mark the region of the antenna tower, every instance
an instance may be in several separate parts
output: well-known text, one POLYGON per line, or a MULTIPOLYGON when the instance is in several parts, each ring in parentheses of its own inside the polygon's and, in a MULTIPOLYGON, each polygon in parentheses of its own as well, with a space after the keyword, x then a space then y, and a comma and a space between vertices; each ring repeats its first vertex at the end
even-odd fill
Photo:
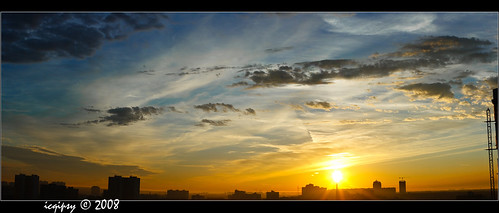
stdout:
POLYGON ((493 139, 492 132, 491 123, 493 122, 491 119, 490 110, 491 109, 487 108, 486 113, 487 119, 486 124, 487 122, 487 136, 488 146, 487 151, 488 149, 489 163, 489 176, 491 195, 492 199, 496 200, 497 199, 497 195, 495 189, 495 178, 494 165, 493 150, 497 149, 497 147, 493 149, 492 142, 492 137, 493 139))

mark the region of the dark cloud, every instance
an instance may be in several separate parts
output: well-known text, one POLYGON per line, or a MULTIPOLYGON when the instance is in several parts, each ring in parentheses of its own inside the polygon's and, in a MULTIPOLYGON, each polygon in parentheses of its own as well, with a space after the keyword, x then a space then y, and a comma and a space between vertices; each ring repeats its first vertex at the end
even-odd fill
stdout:
POLYGON ((491 88, 497 88, 498 86, 498 77, 496 76, 490 76, 492 77, 485 78, 484 82, 491 88))
MULTIPOLYGON (((415 72, 419 75, 424 75, 421 68, 441 68, 448 65, 457 64, 484 63, 492 62, 497 60, 497 50, 490 41, 473 38, 463 38, 452 36, 440 36, 436 37, 424 37, 412 43, 402 44, 398 51, 384 54, 377 53, 368 62, 363 62, 350 59, 331 59, 315 61, 309 61, 296 63, 290 66, 281 66, 277 68, 269 66, 254 66, 245 68, 245 77, 251 79, 255 84, 248 87, 253 88, 277 86, 285 84, 304 84, 311 85, 328 83, 327 80, 342 79, 373 78, 387 77, 394 73, 407 70, 415 72)), ((466 70, 459 73, 455 76, 451 83, 456 84, 462 84, 462 79, 474 74, 474 72, 466 70)))
POLYGON ((298 65, 303 66, 304 70, 305 69, 312 67, 315 67, 323 69, 327 69, 340 68, 344 67, 348 65, 353 65, 357 64, 354 60, 348 59, 329 59, 327 60, 313 61, 307 62, 303 62, 295 63, 295 65, 298 65))
POLYGON ((256 111, 255 110, 251 108, 247 108, 245 112, 245 114, 254 115, 256 115, 256 111))
POLYGON ((405 91, 410 93, 412 98, 430 98, 442 100, 450 100, 454 99, 454 95, 449 84, 445 83, 414 83, 416 84, 411 84, 399 87, 397 89, 405 91))
POLYGON ((102 117, 102 121, 109 121, 108 126, 119 125, 127 125, 136 121, 145 120, 145 116, 155 115, 159 114, 164 110, 161 108, 157 108, 150 106, 145 107, 120 107, 112 109, 107 110, 107 113, 112 114, 109 116, 102 117))
MULTIPOLYGON (((99 117, 99 119, 86 121, 77 123, 59 123, 63 126, 76 128, 82 125, 89 125, 107 122, 107 126, 113 126, 117 125, 121 126, 128 125, 135 122, 139 121, 144 120, 149 116, 161 114, 165 110, 162 108, 158 108, 151 106, 144 107, 119 107, 107 110, 106 113, 111 115, 99 117)), ((101 112, 101 110, 93 109, 89 109, 93 112, 101 112)), ((174 107, 172 108, 169 107, 169 110, 178 112, 180 111, 176 111, 174 107)), ((85 108, 86 112, 90 110, 85 108)))
POLYGON ((154 75, 155 71, 153 70, 141 70, 136 72, 139 72, 137 73, 149 75, 154 75))
POLYGON ((125 38, 132 33, 143 30, 156 29, 164 27, 163 21, 169 17, 161 14, 129 13, 19 13, 2 13, 2 61, 9 63, 30 63, 47 61, 56 58, 65 57, 84 58, 92 55, 100 48, 104 41, 111 41, 125 38))
POLYGON ((127 165, 105 164, 95 163, 87 161, 85 158, 61 154, 44 148, 34 146, 29 148, 23 148, 5 145, 2 145, 2 156, 11 159, 27 164, 35 168, 45 171, 52 171, 75 175, 87 176, 97 174, 104 177, 114 175, 112 174, 133 175, 141 175, 139 176, 149 175, 154 173, 141 168, 135 165, 127 165))
POLYGON ((309 101, 311 102, 306 102, 305 105, 310 108, 317 109, 322 109, 327 111, 331 111, 329 110, 333 108, 336 107, 332 105, 328 102, 324 101, 309 101))
POLYGON ((487 40, 482 40, 474 38, 462 38, 454 36, 441 36, 435 37, 432 36, 428 37, 424 37, 416 42, 403 45, 400 51, 390 54, 391 56, 400 57, 411 57, 430 58, 449 63, 463 63, 467 64, 477 62, 488 63, 497 60, 497 51, 491 46, 493 43, 487 40))
POLYGON ((226 119, 224 120, 216 120, 202 119, 201 123, 196 126, 204 126, 204 124, 208 124, 214 126, 227 126, 227 123, 231 121, 231 120, 226 119))
POLYGON ((174 106, 168 106, 167 109, 171 112, 183 113, 185 112, 181 111, 177 110, 174 106))
POLYGON ((235 112, 239 112, 240 110, 233 107, 234 106, 230 104, 220 103, 207 103, 209 104, 195 105, 194 108, 204 110, 202 111, 208 112, 212 112, 210 111, 217 112, 221 111, 224 112, 232 111, 235 112))
POLYGON ((246 86, 250 85, 248 83, 244 81, 239 81, 241 82, 237 82, 232 84, 226 87, 237 87, 242 86, 246 86))
POLYGON ((94 112, 99 113, 102 111, 98 109, 88 108, 82 108, 86 111, 89 112, 94 112))
MULTIPOLYGON (((230 68, 234 68, 235 67, 221 66, 214 66, 212 67, 205 67, 201 68, 201 67, 192 68, 188 69, 188 67, 183 67, 178 70, 182 72, 180 72, 168 73, 164 74, 169 76, 172 75, 176 75, 180 76, 196 74, 211 73, 209 72, 219 71, 230 68)), ((220 76, 221 73, 218 73, 215 75, 220 76)))
POLYGON ((293 49, 293 47, 292 46, 289 46, 285 47, 273 48, 265 49, 266 54, 267 53, 275 53, 284 51, 293 49))

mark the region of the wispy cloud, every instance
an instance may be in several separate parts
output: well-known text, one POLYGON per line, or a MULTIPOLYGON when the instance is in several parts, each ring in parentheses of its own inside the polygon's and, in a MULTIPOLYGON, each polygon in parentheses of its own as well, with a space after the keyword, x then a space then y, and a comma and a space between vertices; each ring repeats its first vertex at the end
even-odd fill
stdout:
POLYGON ((433 21, 438 17, 434 14, 426 13, 415 13, 407 14, 395 13, 373 14, 366 13, 364 14, 359 14, 348 16, 338 16, 334 14, 327 14, 322 16, 325 22, 330 25, 328 29, 332 32, 344 33, 356 35, 383 35, 397 33, 429 33, 434 31, 437 29, 433 21), (376 19, 372 19, 372 15, 376 15, 376 19))
POLYGON ((11 159, 21 162, 38 169, 60 173, 66 173, 74 175, 78 175, 92 179, 96 176, 100 178, 107 175, 110 176, 115 174, 128 175, 136 175, 145 176, 153 174, 155 173, 134 165, 104 164, 91 162, 84 158, 76 156, 62 154, 39 146, 34 146, 25 148, 5 145, 2 145, 2 156, 11 159))

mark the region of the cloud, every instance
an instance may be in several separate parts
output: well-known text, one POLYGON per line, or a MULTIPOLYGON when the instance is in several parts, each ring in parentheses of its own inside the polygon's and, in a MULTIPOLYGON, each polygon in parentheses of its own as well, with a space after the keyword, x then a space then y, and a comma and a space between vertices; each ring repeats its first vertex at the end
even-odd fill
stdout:
POLYGON ((364 124, 368 125, 373 124, 377 124, 390 123, 393 121, 389 119, 378 120, 364 119, 362 120, 340 120, 339 123, 341 125, 347 125, 360 124, 364 124))
POLYGON ((366 13, 362 14, 358 14, 351 16, 345 16, 329 15, 327 14, 322 16, 323 20, 329 25, 328 30, 332 32, 341 33, 345 33, 355 35, 384 35, 396 33, 427 33, 436 30, 436 26, 432 23, 436 18, 436 14, 420 13, 406 13, 402 14, 398 13, 366 13))
POLYGON ((390 56, 397 57, 416 57, 428 59, 434 59, 448 64, 451 63, 461 63, 468 64, 476 62, 487 63, 497 60, 497 52, 492 45, 493 43, 487 40, 482 40, 475 38, 464 38, 453 36, 427 36, 429 37, 424 37, 413 43, 405 44, 399 51, 389 54, 390 56))
MULTIPOLYGON (((338 59, 330 59, 314 61, 307 61, 295 63, 289 66, 260 66, 246 67, 245 72, 245 77, 256 83, 248 88, 263 88, 283 85, 288 84, 302 84, 307 85, 326 84, 336 79, 380 78, 389 76, 396 72, 409 71, 413 72, 422 77, 425 73, 420 69, 434 69, 456 64, 485 63, 493 62, 497 60, 497 51, 490 41, 473 38, 464 38, 453 36, 429 36, 422 37, 414 42, 402 44, 397 51, 384 54, 377 53, 368 60, 338 59)), ((465 70, 454 73, 453 78, 450 82, 456 84, 462 84, 462 79, 466 78, 476 73, 476 71, 465 70)), ((235 83, 230 87, 250 85, 242 80, 241 83, 235 83)))
POLYGON ((159 114, 164 110, 161 108, 157 108, 150 106, 145 107, 120 107, 112 109, 107 110, 107 113, 111 114, 110 116, 106 116, 102 118, 105 121, 109 121, 108 126, 119 125, 127 125, 134 122, 141 120, 145 120, 145 116, 155 115, 159 114))
POLYGON ((82 13, 2 13, 2 61, 8 63, 31 63, 48 61, 52 59, 59 58, 69 57, 82 59, 93 55, 102 45, 106 41, 110 41, 124 39, 134 32, 146 30, 164 28, 164 22, 168 17, 161 14, 155 14, 135 13, 131 14, 123 13, 94 13, 90 14, 82 13))
POLYGON ((491 88, 497 88, 498 86, 498 77, 496 76, 490 76, 492 77, 488 77, 484 79, 484 82, 491 88))
POLYGON ((167 109, 172 112, 183 113, 185 112, 177 110, 174 106, 168 106, 167 109))
POLYGON ((202 119, 201 123, 195 126, 204 126, 205 123, 213 126, 227 126, 227 123, 231 121, 232 120, 227 119, 223 120, 216 120, 202 119))
POLYGON ((322 109, 326 111, 330 111, 330 109, 335 108, 339 108, 336 106, 334 106, 327 102, 323 101, 309 101, 311 102, 306 102, 305 105, 310 108, 317 109, 322 109))
POLYGON ((267 53, 275 53, 284 51, 293 49, 293 47, 292 46, 289 46, 285 47, 273 48, 265 49, 266 54, 267 53))
POLYGON ((94 112, 99 113, 102 111, 98 109, 88 108, 82 108, 86 111, 89 112, 94 112))
POLYGON ((449 84, 445 83, 414 83, 416 84, 411 84, 403 86, 398 87, 395 89, 406 91, 410 97, 417 99, 422 99, 431 98, 435 100, 450 101, 454 100, 454 95, 449 84))
POLYGON ((473 84, 466 84, 461 87, 461 92, 464 96, 464 98, 469 99, 470 103, 478 105, 482 105, 487 106, 490 102, 490 97, 492 96, 492 92, 490 87, 486 86, 487 82, 488 81, 484 81, 481 85, 477 86, 473 84))
POLYGON ((89 174, 96 174, 103 177, 109 176, 114 174, 131 175, 138 175, 142 176, 154 174, 153 172, 146 170, 135 165, 104 164, 91 162, 81 157, 61 154, 54 151, 49 150, 42 147, 34 146, 26 148, 17 147, 5 145, 2 145, 2 156, 11 159, 22 162, 40 170, 49 171, 54 171, 62 173, 82 176, 87 178, 89 174))
MULTIPOLYGON (((100 119, 86 121, 78 123, 60 123, 60 125, 71 127, 77 127, 81 125, 88 125, 101 123, 108 122, 107 126, 116 126, 114 125, 124 126, 138 121, 145 120, 149 116, 161 114, 165 110, 162 108, 158 108, 151 106, 144 107, 119 107, 110 109, 105 112, 111 115, 100 117, 100 119)), ((94 109, 90 109, 94 112, 100 112, 100 110, 94 109)), ((173 106, 173 110, 169 107, 170 112, 176 109, 173 106)))
POLYGON ((212 104, 214 103, 207 103, 209 104, 195 105, 194 108, 204 110, 202 111, 208 112, 212 112, 210 111, 217 112, 221 111, 224 112, 232 111, 235 112, 239 112, 240 110, 233 107, 233 105, 229 104, 222 103, 218 103, 212 104))
POLYGON ((295 65, 298 65, 303 66, 304 70, 305 69, 312 67, 317 67, 322 69, 326 69, 341 68, 348 65, 354 65, 357 63, 353 60, 349 59, 330 59, 326 60, 312 61, 307 62, 303 62, 295 63, 295 65))
POLYGON ((247 108, 245 112, 244 113, 248 115, 248 114, 251 115, 256 115, 256 111, 255 110, 251 108, 247 108))

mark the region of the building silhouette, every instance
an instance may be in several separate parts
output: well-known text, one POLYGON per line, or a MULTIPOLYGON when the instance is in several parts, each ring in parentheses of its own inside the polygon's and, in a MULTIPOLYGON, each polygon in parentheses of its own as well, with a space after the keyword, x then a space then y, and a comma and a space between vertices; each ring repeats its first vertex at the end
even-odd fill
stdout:
POLYGON ((189 191, 185 190, 167 190, 166 199, 173 200, 185 200, 189 199, 189 191))
POLYGON ((126 177, 116 176, 116 175, 113 177, 109 177, 108 182, 108 188, 106 192, 105 197, 116 199, 114 198, 121 199, 130 200, 139 199, 140 193, 140 178, 134 177, 135 176, 126 177))
POLYGON ((192 200, 202 200, 206 199, 206 197, 202 195, 198 194, 193 194, 191 197, 192 200))
POLYGON ((40 194, 39 176, 38 175, 34 175, 28 176, 24 174, 18 174, 20 175, 15 175, 14 192, 15 190, 15 199, 38 199, 40 194))
POLYGON ((380 181, 376 180, 373 182, 373 190, 376 191, 381 191, 381 186, 382 186, 380 181))
POLYGON ((45 184, 45 183, 40 185, 40 198, 43 199, 47 200, 66 199, 78 199, 78 189, 76 189, 72 187, 66 187, 64 182, 53 182, 49 184, 45 184))
POLYGON ((274 192, 276 191, 271 190, 271 192, 266 192, 266 199, 269 200, 278 200, 279 198, 279 192, 274 192))
POLYGON ((15 197, 15 183, 13 182, 2 181, 1 190, 2 199, 14 199, 15 197))
POLYGON ((373 191, 375 195, 391 195, 396 193, 396 188, 394 187, 389 187, 383 188, 381 182, 377 180, 376 179, 373 183, 373 191))
POLYGON ((406 181, 404 180, 400 180, 399 183, 399 193, 406 193, 406 181))
POLYGON ((244 191, 240 191, 236 189, 234 193, 234 194, 228 196, 228 199, 239 200, 260 200, 261 198, 261 194, 255 193, 249 194, 244 191))
POLYGON ((305 199, 322 199, 326 196, 327 190, 327 188, 320 187, 318 186, 314 186, 314 184, 309 184, 304 187, 302 187, 302 198, 305 199))

